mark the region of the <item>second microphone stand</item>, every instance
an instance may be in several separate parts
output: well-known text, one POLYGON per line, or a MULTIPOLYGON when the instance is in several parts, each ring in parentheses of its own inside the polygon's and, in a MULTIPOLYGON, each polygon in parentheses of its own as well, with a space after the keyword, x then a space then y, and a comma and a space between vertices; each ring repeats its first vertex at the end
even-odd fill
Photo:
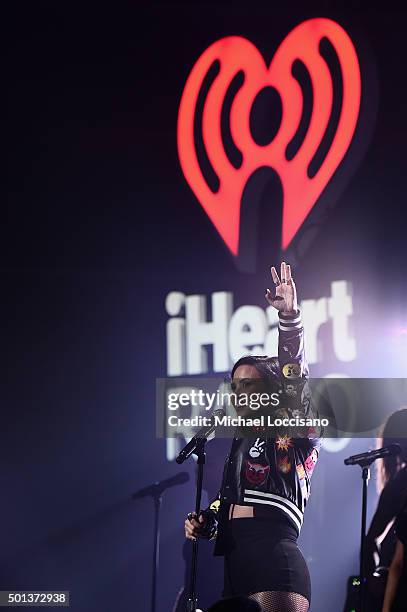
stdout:
POLYGON ((362 506, 361 527, 360 550, 360 568, 359 573, 360 579, 359 600, 360 604, 359 612, 365 612, 365 606, 366 583, 365 568, 365 549, 366 527, 367 505, 367 496, 368 482, 370 478, 370 465, 374 462, 375 458, 362 460, 358 463, 362 469, 362 506))

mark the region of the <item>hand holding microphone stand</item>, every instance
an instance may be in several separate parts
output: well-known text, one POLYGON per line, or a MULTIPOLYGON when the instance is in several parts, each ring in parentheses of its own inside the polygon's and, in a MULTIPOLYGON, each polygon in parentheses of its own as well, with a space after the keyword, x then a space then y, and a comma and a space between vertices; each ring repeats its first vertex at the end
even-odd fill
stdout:
POLYGON ((370 477, 370 466, 376 459, 391 456, 397 455, 401 453, 401 447, 397 444, 392 444, 386 447, 352 456, 344 460, 345 465, 359 465, 362 469, 362 510, 360 548, 360 567, 359 574, 360 578, 359 601, 359 612, 365 612, 365 607, 366 578, 365 573, 365 547, 366 525, 367 503, 367 488, 370 477))
MULTIPOLYGON (((224 416, 225 412, 223 408, 219 408, 213 412, 209 425, 200 429, 198 432, 181 451, 176 459, 177 464, 181 464, 193 454, 197 456, 197 463, 198 469, 196 487, 195 512, 198 519, 201 506, 202 489, 204 468, 206 454, 205 453, 205 446, 207 439, 214 431, 216 427, 216 419, 213 417, 219 417, 224 416)), ((192 558, 190 579, 189 588, 189 595, 187 603, 187 612, 197 612, 196 582, 197 572, 198 548, 198 539, 195 539, 192 544, 192 558)))

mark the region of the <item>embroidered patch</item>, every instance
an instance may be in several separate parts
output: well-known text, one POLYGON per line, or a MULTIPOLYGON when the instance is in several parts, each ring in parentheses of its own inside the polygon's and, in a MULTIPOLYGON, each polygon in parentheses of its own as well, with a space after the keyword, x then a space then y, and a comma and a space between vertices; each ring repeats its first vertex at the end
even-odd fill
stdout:
POLYGON ((264 465, 253 463, 246 459, 245 477, 248 482, 253 485, 258 486, 262 484, 266 481, 270 469, 270 465, 264 465))
POLYGON ((307 472, 307 473, 312 474, 314 468, 317 461, 318 457, 317 451, 314 449, 310 455, 305 461, 305 468, 307 472))
POLYGON ((283 366, 282 371, 283 375, 287 378, 294 379, 299 378, 301 377, 302 369, 300 364, 292 363, 288 363, 283 366))
POLYGON ((285 389, 286 394, 291 397, 293 397, 297 396, 297 390, 295 386, 291 384, 286 384, 285 389))
POLYGON ((254 458, 258 458, 264 451, 264 446, 266 442, 264 441, 260 442, 260 438, 257 438, 255 442, 251 448, 249 449, 249 453, 250 457, 254 458))
POLYGON ((278 450, 282 450, 285 451, 289 449, 293 445, 292 438, 286 435, 281 436, 277 437, 275 444, 276 444, 278 450))
POLYGON ((278 460, 278 468, 280 472, 284 473, 288 473, 291 469, 291 464, 288 456, 284 456, 278 460))
POLYGON ((296 470, 299 478, 301 481, 304 477, 305 479, 305 470, 303 465, 302 464, 298 464, 296 466, 296 470))

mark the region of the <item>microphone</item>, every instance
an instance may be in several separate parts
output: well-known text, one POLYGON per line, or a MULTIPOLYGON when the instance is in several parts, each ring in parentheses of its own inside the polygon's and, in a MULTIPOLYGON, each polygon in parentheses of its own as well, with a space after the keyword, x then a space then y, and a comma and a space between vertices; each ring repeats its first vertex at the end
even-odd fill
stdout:
POLYGON ((177 464, 182 464, 185 460, 189 458, 191 454, 195 451, 199 443, 199 440, 205 439, 215 430, 216 426, 216 420, 214 417, 222 418, 221 417, 225 416, 225 408, 219 408, 214 410, 210 419, 209 425, 202 427, 192 439, 187 444, 181 451, 176 459, 177 464))
POLYGON ((148 496, 159 497, 168 488, 182 484, 188 481, 190 477, 189 476, 188 472, 180 472, 174 476, 158 482, 141 489, 138 491, 132 494, 132 499, 137 499, 142 498, 148 496))
POLYGON ((348 458, 343 461, 345 465, 356 465, 364 466, 368 465, 377 459, 387 457, 393 456, 397 455, 401 453, 401 448, 399 444, 391 444, 391 445, 367 452, 355 455, 348 458))

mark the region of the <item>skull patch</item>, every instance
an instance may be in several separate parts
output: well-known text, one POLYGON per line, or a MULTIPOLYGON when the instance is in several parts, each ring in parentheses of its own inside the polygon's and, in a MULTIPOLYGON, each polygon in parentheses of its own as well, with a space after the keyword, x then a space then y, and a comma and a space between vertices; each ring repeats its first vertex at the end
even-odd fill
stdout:
POLYGON ((251 485, 257 486, 262 485, 266 480, 270 469, 270 465, 263 465, 259 464, 246 460, 245 478, 251 485))

